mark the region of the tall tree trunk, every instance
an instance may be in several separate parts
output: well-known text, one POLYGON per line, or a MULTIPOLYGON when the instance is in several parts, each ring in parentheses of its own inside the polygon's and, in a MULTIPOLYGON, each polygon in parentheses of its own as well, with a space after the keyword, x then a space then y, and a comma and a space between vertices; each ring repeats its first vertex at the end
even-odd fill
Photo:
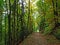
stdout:
POLYGON ((58 16, 58 11, 57 11, 58 10, 58 7, 57 7, 57 0, 56 0, 56 3, 54 3, 54 0, 52 0, 52 5, 53 5, 54 19, 55 20, 55 27, 54 28, 56 28, 58 26, 57 24, 58 24, 58 18, 56 18, 58 16), (56 6, 55 5, 56 4, 56 6), (56 8, 55 8, 56 7, 56 8))
POLYGON ((21 37, 22 41, 24 38, 24 34, 25 36, 24 31, 24 0, 20 0, 22 1, 22 5, 21 10, 22 8, 21 20, 21 33, 22 39, 21 37))
POLYGON ((8 17, 8 26, 9 24, 8 29, 9 38, 8 45, 11 45, 11 5, 10 0, 9 1, 9 12, 10 10, 8 17))
POLYGON ((2 12, 0 10, 0 34, 1 38, 0 36, 0 42, 2 42, 2 12))
MULTIPOLYGON (((30 0, 27 2, 29 2, 28 9, 28 23, 27 21, 28 28, 28 32, 30 29, 29 30, 30 23, 29 25, 30 17, 30 0)), ((30 32, 29 31, 29 33, 30 33, 30 32)))

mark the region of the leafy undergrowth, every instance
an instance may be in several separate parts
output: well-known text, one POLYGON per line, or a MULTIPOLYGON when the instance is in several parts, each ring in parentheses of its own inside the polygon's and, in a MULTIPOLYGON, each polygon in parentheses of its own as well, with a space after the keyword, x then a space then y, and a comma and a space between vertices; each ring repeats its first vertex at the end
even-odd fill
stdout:
POLYGON ((60 45, 60 41, 56 39, 53 35, 44 35, 38 32, 35 32, 30 35, 21 43, 18 45, 60 45))
POLYGON ((53 32, 54 36, 58 39, 60 39, 60 27, 57 27, 55 31, 53 32))

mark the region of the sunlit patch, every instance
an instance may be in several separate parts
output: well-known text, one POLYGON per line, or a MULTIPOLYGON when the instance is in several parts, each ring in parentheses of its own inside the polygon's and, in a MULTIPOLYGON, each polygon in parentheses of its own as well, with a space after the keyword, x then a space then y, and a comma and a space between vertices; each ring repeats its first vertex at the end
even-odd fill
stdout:
POLYGON ((44 2, 44 0, 41 1, 44 2))
POLYGON ((39 29, 37 29, 37 32, 39 32, 39 29))

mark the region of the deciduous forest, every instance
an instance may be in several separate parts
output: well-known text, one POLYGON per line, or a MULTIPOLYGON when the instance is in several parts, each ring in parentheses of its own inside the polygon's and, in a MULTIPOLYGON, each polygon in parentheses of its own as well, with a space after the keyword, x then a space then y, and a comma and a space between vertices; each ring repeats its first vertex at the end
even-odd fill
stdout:
MULTIPOLYGON (((41 38, 40 34, 44 35, 45 36, 49 35, 48 36, 50 35, 55 36, 53 37, 57 39, 55 40, 59 40, 58 43, 59 41, 59 45, 60 45, 60 4, 60 0, 0 0, 0 45, 18 45, 22 42, 27 38, 28 38, 29 35, 32 35, 32 33, 37 33, 35 34, 39 33, 39 35, 41 38)), ((33 37, 32 41, 34 39, 33 37)), ((34 44, 29 44, 32 45, 34 44)), ((39 45, 41 44, 36 44, 39 45)), ((35 37, 37 37, 36 35, 35 37)), ((58 45, 57 43, 56 45, 58 45)))

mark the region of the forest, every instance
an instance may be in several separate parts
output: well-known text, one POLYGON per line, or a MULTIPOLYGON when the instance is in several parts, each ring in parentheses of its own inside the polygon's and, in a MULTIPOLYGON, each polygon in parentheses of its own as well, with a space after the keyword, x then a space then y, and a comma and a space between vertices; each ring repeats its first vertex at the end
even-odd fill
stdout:
POLYGON ((0 0, 0 45, 17 45, 21 42, 31 34, 34 32, 38 32, 43 34, 44 35, 54 35, 52 36, 56 37, 57 40, 60 40, 60 0, 0 0))

